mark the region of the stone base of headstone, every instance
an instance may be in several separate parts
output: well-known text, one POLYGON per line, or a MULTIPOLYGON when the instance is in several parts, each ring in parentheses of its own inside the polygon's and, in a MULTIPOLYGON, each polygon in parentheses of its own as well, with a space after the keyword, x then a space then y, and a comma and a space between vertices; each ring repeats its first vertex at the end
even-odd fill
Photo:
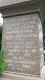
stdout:
POLYGON ((42 70, 42 72, 40 76, 32 75, 27 75, 23 74, 23 76, 20 72, 20 74, 12 72, 7 72, 7 71, 2 74, 4 75, 0 77, 0 80, 45 80, 45 75, 44 77, 45 73, 45 65, 42 70))
POLYGON ((8 73, 4 73, 2 77, 0 77, 0 80, 45 80, 43 75, 42 77, 36 76, 30 76, 32 75, 28 76, 19 74, 14 73, 16 74, 8 73))

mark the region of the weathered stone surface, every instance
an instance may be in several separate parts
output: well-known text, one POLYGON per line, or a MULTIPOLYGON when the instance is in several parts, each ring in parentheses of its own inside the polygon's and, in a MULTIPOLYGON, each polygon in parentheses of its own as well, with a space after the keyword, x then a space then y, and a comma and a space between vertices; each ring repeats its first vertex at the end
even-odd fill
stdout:
POLYGON ((45 79, 41 78, 41 77, 29 76, 16 74, 8 73, 4 73, 4 74, 1 78, 0 76, 0 80, 45 80, 45 79))
POLYGON ((3 33, 2 42, 2 46, 5 52, 5 61, 7 66, 6 70, 9 71, 15 72, 28 74, 39 75, 43 65, 43 41, 42 30, 42 26, 41 21, 39 15, 35 13, 36 14, 31 14, 19 16, 16 17, 4 18, 3 33))
POLYGON ((21 2, 32 1, 30 0, 0 0, 0 7, 2 6, 13 5, 11 4, 21 3, 21 2))

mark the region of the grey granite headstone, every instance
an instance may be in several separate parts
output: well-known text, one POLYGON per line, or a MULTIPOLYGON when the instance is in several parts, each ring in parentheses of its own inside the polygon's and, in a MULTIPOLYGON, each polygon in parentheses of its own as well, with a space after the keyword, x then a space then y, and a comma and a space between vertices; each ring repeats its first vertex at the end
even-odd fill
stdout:
POLYGON ((5 52, 5 57, 6 67, 6 71, 16 72, 20 73, 29 74, 36 75, 40 75, 42 67, 43 67, 43 42, 42 27, 41 21, 39 15, 40 14, 34 13, 36 14, 31 14, 19 16, 7 18, 4 18, 3 34, 2 41, 2 46, 5 52))

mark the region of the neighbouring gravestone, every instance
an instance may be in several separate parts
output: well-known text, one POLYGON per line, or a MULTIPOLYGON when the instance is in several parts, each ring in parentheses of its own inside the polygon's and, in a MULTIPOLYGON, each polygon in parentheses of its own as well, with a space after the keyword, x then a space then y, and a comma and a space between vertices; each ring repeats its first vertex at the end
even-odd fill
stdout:
POLYGON ((34 13, 36 14, 31 14, 18 16, 14 17, 4 18, 3 32, 2 41, 2 46, 5 52, 5 57, 6 67, 6 71, 16 72, 20 73, 29 74, 36 75, 40 75, 43 65, 44 61, 43 54, 43 41, 42 28, 42 24, 38 13, 34 13))

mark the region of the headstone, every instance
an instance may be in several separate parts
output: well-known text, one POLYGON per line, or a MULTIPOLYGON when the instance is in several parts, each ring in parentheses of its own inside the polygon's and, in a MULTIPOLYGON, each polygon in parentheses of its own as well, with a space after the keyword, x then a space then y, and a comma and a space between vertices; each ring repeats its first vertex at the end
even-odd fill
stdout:
POLYGON ((42 25, 41 20, 38 13, 34 13, 36 14, 31 14, 18 16, 14 17, 4 18, 3 33, 2 42, 2 46, 5 52, 5 57, 6 67, 6 71, 8 71, 20 73, 36 75, 40 75, 42 67, 43 67, 43 40, 42 29, 42 25))

